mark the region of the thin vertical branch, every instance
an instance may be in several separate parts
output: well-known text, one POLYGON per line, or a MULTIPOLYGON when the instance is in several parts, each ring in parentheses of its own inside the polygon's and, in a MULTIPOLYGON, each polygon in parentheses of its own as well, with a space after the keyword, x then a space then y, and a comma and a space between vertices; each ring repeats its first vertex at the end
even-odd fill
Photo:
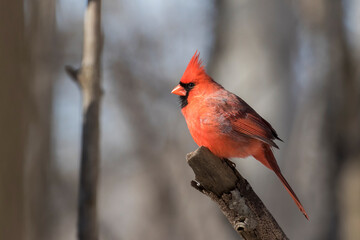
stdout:
POLYGON ((80 173, 80 178, 78 210, 78 240, 94 240, 98 239, 97 202, 97 187, 99 171, 99 112, 101 96, 100 77, 101 68, 100 61, 102 43, 101 28, 101 0, 88 0, 84 22, 84 34, 82 64, 81 68, 77 70, 71 67, 67 66, 66 71, 79 85, 83 95, 83 110, 82 147, 80 173))

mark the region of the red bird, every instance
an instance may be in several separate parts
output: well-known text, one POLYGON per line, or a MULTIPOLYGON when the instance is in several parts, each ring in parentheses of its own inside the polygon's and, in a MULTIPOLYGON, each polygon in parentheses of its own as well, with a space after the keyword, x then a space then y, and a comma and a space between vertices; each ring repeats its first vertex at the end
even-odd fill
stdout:
POLYGON ((190 132, 194 140, 198 145, 207 147, 212 153, 221 158, 227 158, 238 157, 243 158, 251 155, 276 174, 287 190, 304 216, 308 219, 308 215, 294 192, 282 174, 271 149, 271 147, 279 148, 273 140, 277 139, 281 140, 270 124, 264 119, 242 99, 234 94, 224 89, 221 85, 217 83, 206 73, 198 54, 195 52, 186 69, 178 85, 170 92, 180 96, 181 110, 184 116, 190 132))

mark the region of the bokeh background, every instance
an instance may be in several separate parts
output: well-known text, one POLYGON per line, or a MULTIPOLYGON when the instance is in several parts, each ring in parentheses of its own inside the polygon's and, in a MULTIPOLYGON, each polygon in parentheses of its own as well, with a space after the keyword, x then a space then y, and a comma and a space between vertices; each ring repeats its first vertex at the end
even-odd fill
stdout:
MULTIPOLYGON (((229 0, 223 1, 114 0, 102 2, 102 23, 104 35, 102 85, 105 92, 102 103, 101 118, 101 174, 99 188, 100 239, 197 240, 239 239, 215 203, 189 186, 194 174, 185 162, 185 154, 197 148, 189 134, 176 97, 169 93, 181 77, 189 60, 196 50, 200 51, 209 74, 224 87, 240 96, 273 125, 284 142, 275 153, 283 173, 301 200, 310 217, 310 221, 306 221, 275 175, 252 158, 234 160, 238 169, 248 180, 290 239, 360 239, 360 71, 360 2, 356 0, 291 0, 229 0)), ((0 0, 0 235, 0 239, 13 240, 76 239, 76 214, 81 134, 81 96, 78 88, 65 73, 64 64, 79 66, 82 51, 83 17, 86 2, 66 0, 7 1, 0 0)))

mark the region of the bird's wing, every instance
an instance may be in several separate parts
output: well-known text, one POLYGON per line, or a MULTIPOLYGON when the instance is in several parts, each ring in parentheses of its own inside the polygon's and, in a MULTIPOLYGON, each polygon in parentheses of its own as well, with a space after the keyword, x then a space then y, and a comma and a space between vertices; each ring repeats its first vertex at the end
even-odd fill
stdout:
MULTIPOLYGON (((239 117, 232 121, 232 126, 235 131, 238 132, 245 134, 251 137, 256 138, 274 147, 279 148, 273 140, 278 137, 275 131, 267 121, 265 120, 255 112, 255 114, 253 113, 245 113, 245 117, 239 117)), ((242 115, 241 113, 240 116, 242 115)))
POLYGON ((216 99, 217 103, 218 111, 222 112, 222 113, 226 120, 227 124, 224 124, 226 130, 229 134, 229 128, 231 125, 231 129, 230 133, 235 137, 239 135, 245 135, 249 137, 255 138, 272 146, 278 148, 278 147, 273 140, 276 139, 282 140, 278 136, 276 132, 268 122, 264 119, 244 101, 236 95, 232 94, 226 96, 226 99, 222 98, 216 99))

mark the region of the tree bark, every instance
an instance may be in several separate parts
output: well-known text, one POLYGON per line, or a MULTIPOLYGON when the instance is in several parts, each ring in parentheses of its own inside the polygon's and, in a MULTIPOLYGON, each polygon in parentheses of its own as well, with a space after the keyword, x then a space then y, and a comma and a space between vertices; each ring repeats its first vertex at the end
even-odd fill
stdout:
POLYGON ((248 183, 235 168, 234 164, 230 161, 226 159, 221 159, 212 154, 206 147, 201 147, 187 156, 187 162, 193 170, 195 174, 195 178, 196 182, 192 180, 192 186, 215 201, 223 213, 236 231, 246 240, 283 239, 288 239, 278 224, 248 183))
POLYGON ((99 112, 101 95, 100 78, 101 67, 100 60, 102 44, 101 25, 101 0, 89 0, 87 6, 85 14, 84 25, 83 55, 81 68, 77 70, 69 66, 66 67, 66 71, 79 85, 83 95, 83 115, 82 138, 82 145, 79 194, 78 211, 78 239, 83 240, 98 240, 97 200, 97 190, 99 170, 99 112))

